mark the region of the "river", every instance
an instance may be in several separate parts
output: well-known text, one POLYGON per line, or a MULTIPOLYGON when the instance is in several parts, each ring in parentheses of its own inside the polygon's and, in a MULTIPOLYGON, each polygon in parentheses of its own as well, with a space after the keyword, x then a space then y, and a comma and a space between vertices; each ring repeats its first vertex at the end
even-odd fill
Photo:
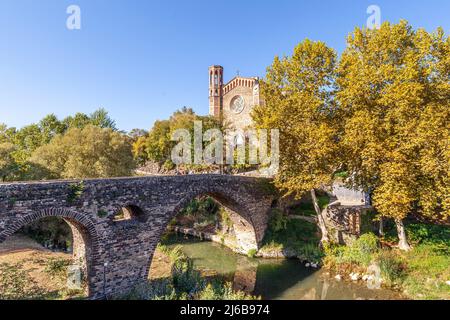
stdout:
POLYGON ((372 290, 362 283, 354 283, 350 281, 339 281, 330 276, 326 271, 308 268, 298 260, 273 260, 254 258, 250 258, 236 254, 227 248, 219 244, 179 235, 171 235, 165 243, 170 247, 181 245, 184 253, 192 259, 195 267, 207 276, 220 277, 233 283, 234 287, 265 299, 298 300, 380 300, 402 299, 401 295, 397 292, 385 289, 372 290))

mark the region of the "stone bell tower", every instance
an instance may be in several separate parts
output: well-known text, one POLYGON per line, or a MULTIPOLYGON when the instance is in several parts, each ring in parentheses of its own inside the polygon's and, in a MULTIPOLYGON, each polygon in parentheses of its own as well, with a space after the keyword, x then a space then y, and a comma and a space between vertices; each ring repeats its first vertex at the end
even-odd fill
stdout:
POLYGON ((220 118, 222 113, 223 107, 223 67, 218 65, 214 65, 209 67, 209 114, 215 117, 220 118))

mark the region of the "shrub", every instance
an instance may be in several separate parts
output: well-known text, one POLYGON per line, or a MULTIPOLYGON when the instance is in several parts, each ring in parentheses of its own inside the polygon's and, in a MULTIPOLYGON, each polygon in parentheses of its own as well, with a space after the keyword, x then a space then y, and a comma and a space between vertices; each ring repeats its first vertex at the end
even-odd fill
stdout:
POLYGON ((295 250, 297 255, 304 260, 311 261, 315 261, 313 262, 319 261, 323 258, 324 254, 323 250, 316 244, 318 243, 311 243, 305 242, 295 246, 295 250))
POLYGON ((174 289, 169 279, 160 279, 150 282, 145 282, 138 285, 127 295, 121 299, 130 300, 176 300, 176 294, 174 289))
POLYGON ((213 283, 209 283, 198 295, 198 300, 257 300, 258 298, 248 294, 242 291, 237 291, 233 290, 232 283, 228 282, 224 284, 218 281, 214 281, 213 283))
POLYGON ((181 212, 182 215, 193 216, 198 212, 199 206, 199 202, 197 199, 193 199, 181 212))
POLYGON ((66 278, 67 272, 67 267, 71 264, 71 260, 52 258, 47 263, 45 267, 45 272, 52 278, 57 278, 62 279, 66 278))
POLYGON ((269 230, 275 233, 282 231, 287 229, 288 218, 284 215, 282 211, 277 209, 273 209, 271 213, 271 217, 269 223, 269 230))
POLYGON ((355 249, 359 251, 363 254, 369 255, 377 252, 379 247, 379 241, 376 235, 372 233, 368 233, 364 234, 355 241, 354 242, 350 247, 355 249))
POLYGON ((165 171, 170 171, 176 168, 175 164, 170 160, 166 160, 163 164, 162 166, 165 171))
POLYGON ((109 213, 103 210, 98 210, 97 215, 99 218, 103 218, 107 216, 108 214, 109 213))
POLYGON ((204 288, 204 283, 200 276, 200 272, 194 269, 193 262, 191 259, 180 259, 173 264, 172 269, 172 283, 178 297, 179 296, 185 296, 190 298, 204 288))
POLYGON ((162 244, 158 244, 158 249, 162 252, 167 255, 172 263, 175 263, 179 261, 186 260, 187 258, 183 251, 182 250, 182 246, 178 245, 173 248, 169 248, 168 246, 162 244))
POLYGON ((222 226, 226 226, 229 230, 230 229, 233 227, 233 223, 230 216, 228 211, 221 207, 220 206, 219 212, 221 223, 222 226))
POLYGON ((390 250, 381 250, 377 258, 381 271, 382 276, 388 285, 392 286, 398 284, 400 284, 405 275, 405 269, 404 264, 401 258, 394 252, 390 250))
POLYGON ((213 285, 214 284, 208 283, 205 288, 200 292, 198 296, 198 300, 220 300, 220 298, 216 291, 216 290, 213 285))
POLYGON ((256 256, 257 252, 257 250, 255 249, 250 249, 249 251, 248 249, 247 256, 250 258, 254 258, 256 256))
POLYGON ((331 245, 326 247, 325 251, 328 257, 327 262, 333 264, 341 264, 345 263, 350 264, 354 264, 364 266, 368 266, 373 259, 375 254, 378 250, 378 238, 372 233, 368 233, 363 235, 348 246, 335 246, 331 245))
POLYGON ((260 298, 250 295, 242 291, 234 291, 231 283, 226 283, 223 287, 221 300, 256 300, 260 299, 260 298))
POLYGON ((85 189, 85 186, 83 181, 80 182, 76 184, 73 184, 69 185, 68 199, 67 197, 67 199, 69 203, 72 203, 81 198, 82 195, 85 189))
POLYGON ((425 224, 408 224, 406 228, 410 241, 416 244, 426 244, 435 251, 441 252, 444 254, 450 255, 450 227, 446 226, 425 224))
POLYGON ((198 210, 206 214, 213 215, 218 211, 219 207, 217 203, 210 197, 206 197, 199 202, 198 210))

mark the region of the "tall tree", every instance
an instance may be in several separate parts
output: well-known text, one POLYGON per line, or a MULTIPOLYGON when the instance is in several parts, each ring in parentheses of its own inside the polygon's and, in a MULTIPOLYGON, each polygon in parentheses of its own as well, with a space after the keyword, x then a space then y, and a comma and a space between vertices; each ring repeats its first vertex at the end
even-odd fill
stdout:
POLYGON ((82 129, 76 128, 69 129, 66 134, 56 136, 50 143, 39 148, 34 152, 30 160, 33 165, 44 170, 37 173, 45 175, 36 177, 41 179, 64 178, 101 178, 123 176, 128 176, 132 174, 135 167, 131 149, 130 138, 122 134, 111 129, 105 129, 89 125, 82 129))
POLYGON ((67 126, 60 121, 56 116, 55 114, 49 114, 41 120, 38 124, 39 127, 43 136, 43 143, 49 143, 53 137, 57 135, 58 134, 62 134, 67 130, 67 126))
POLYGON ((399 248, 406 250, 410 248, 406 236, 403 220, 413 209, 432 217, 439 211, 448 210, 448 186, 449 164, 448 151, 450 94, 449 85, 449 42, 440 31, 433 35, 421 30, 415 32, 405 20, 395 25, 384 23, 379 30, 357 29, 348 37, 346 49, 342 56, 338 70, 338 88, 337 99, 344 117, 341 145, 350 172, 353 184, 366 190, 373 190, 373 203, 381 216, 393 218, 396 223, 399 239, 399 248))
POLYGON ((253 118, 258 128, 274 129, 278 128, 280 132, 280 168, 275 180, 277 186, 288 193, 301 197, 307 192, 311 193, 312 198, 322 236, 322 243, 329 241, 328 234, 325 224, 325 219, 317 201, 316 189, 331 184, 336 166, 337 152, 335 120, 335 109, 332 101, 333 85, 335 74, 336 53, 322 42, 314 42, 307 39, 295 48, 292 56, 282 58, 276 57, 272 65, 268 69, 266 77, 261 86, 265 104, 255 107, 253 114, 253 118))
POLYGON ((134 157, 141 162, 147 160, 149 160, 161 163, 167 161, 171 161, 171 154, 172 148, 178 143, 171 140, 173 132, 179 129, 186 129, 191 133, 191 137, 194 138, 194 121, 201 121, 202 125, 203 131, 214 128, 218 129, 222 129, 220 122, 213 117, 207 116, 198 116, 191 108, 183 107, 182 109, 174 112, 168 120, 160 120, 156 121, 153 127, 149 132, 147 136, 141 137, 134 142, 133 147, 134 157))
POLYGON ((13 174, 17 169, 17 165, 13 157, 12 158, 12 154, 15 149, 14 145, 8 142, 0 142, 0 181, 6 181, 8 177, 9 176, 13 174))
POLYGON ((109 128, 115 131, 119 130, 117 129, 115 121, 110 117, 108 113, 104 108, 100 108, 92 113, 89 118, 91 118, 90 119, 89 123, 95 126, 102 128, 109 128))

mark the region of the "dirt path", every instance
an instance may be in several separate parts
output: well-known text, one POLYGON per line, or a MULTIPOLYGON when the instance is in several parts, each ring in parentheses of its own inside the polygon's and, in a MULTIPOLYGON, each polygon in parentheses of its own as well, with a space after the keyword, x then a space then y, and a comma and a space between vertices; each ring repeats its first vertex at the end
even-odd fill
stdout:
POLYGON ((154 256, 150 267, 149 278, 149 279, 154 280, 163 278, 167 278, 171 276, 171 264, 170 260, 168 256, 157 249, 158 250, 155 250, 154 256))
POLYGON ((23 235, 15 234, 10 237, 4 242, 0 244, 0 256, 7 254, 23 252, 24 251, 38 251, 51 252, 40 245, 40 244, 29 238, 23 235))
POLYGON ((46 249, 33 240, 22 235, 13 235, 6 241, 0 245, 0 264, 6 264, 16 266, 21 270, 27 273, 34 283, 34 286, 42 291, 43 296, 59 298, 61 293, 66 289, 66 280, 62 277, 58 277, 51 274, 46 270, 50 261, 55 260, 69 260, 72 258, 71 254, 61 253, 56 253, 46 249))

